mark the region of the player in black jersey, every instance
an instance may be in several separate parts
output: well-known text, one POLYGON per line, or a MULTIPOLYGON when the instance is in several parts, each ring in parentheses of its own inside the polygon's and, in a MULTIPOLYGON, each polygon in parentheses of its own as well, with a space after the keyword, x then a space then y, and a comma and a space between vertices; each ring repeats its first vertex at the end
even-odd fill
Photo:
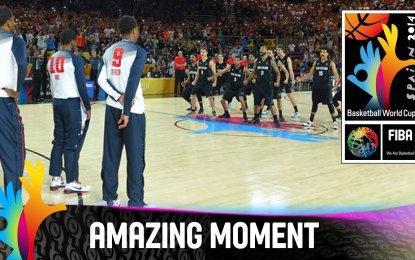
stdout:
MULTIPOLYGON (((280 82, 280 86, 281 84, 285 84, 289 83, 287 79, 289 75, 287 70, 282 62, 276 59, 275 56, 274 52, 271 50, 267 50, 267 52, 268 56, 272 58, 273 62, 274 60, 279 68, 279 70, 281 75, 280 82), (285 76, 284 79, 282 79, 283 75, 285 76)), ((266 110, 263 113, 262 110, 264 106, 264 98, 261 102, 260 116, 269 114, 269 111, 270 107, 268 106, 266 110)), ((282 92, 280 87, 275 87, 274 85, 273 92, 273 99, 277 99, 277 95, 282 92)), ((279 120, 281 121, 285 121, 285 120, 282 114, 282 110, 279 110, 279 120)))
POLYGON ((277 106, 280 114, 280 119, 282 116, 282 107, 281 92, 284 87, 285 91, 285 92, 289 99, 294 109, 294 113, 292 117, 294 119, 298 119, 300 115, 299 114, 297 106, 296 101, 292 93, 292 87, 293 87, 295 83, 295 79, 292 65, 292 61, 290 57, 286 54, 285 53, 285 48, 283 45, 279 45, 276 50, 277 52, 277 60, 283 64, 288 71, 289 72, 289 76, 288 83, 286 84, 284 83, 285 79, 285 75, 283 73, 281 76, 281 82, 282 82, 278 92, 273 96, 276 98, 277 102, 277 106))
POLYGON ((248 119, 246 113, 246 105, 244 99, 244 89, 243 80, 244 74, 250 74, 249 70, 241 65, 241 60, 239 56, 235 56, 234 59, 234 64, 225 66, 227 67, 220 71, 215 75, 219 77, 225 73, 229 73, 228 79, 229 85, 225 92, 223 97, 221 101, 224 111, 224 115, 218 116, 221 118, 231 118, 228 110, 227 102, 231 102, 234 97, 240 101, 241 105, 241 109, 243 113, 243 122, 247 122, 248 119))
MULTIPOLYGON (((191 110, 191 96, 194 85, 190 84, 189 83, 193 82, 197 73, 197 59, 195 54, 191 54, 190 57, 190 64, 189 64, 187 69, 185 72, 187 77, 185 81, 181 83, 184 88, 185 86, 182 97, 190 104, 190 108, 186 109, 189 111, 191 110)), ((200 94, 197 94, 197 98, 200 106, 199 114, 203 113, 204 109, 203 110, 203 105, 202 98, 200 94)))
POLYGON ((243 82, 245 85, 256 76, 256 85, 253 91, 254 95, 255 115, 253 119, 248 123, 253 124, 260 124, 260 109, 261 101, 264 97, 265 101, 265 104, 271 107, 270 109, 274 119, 274 125, 277 129, 280 127, 276 110, 275 106, 274 106, 272 97, 273 87, 279 87, 280 73, 278 67, 275 61, 271 60, 273 59, 267 55, 267 46, 260 46, 260 57, 255 61, 254 70, 250 76, 243 82), (272 70, 274 70, 275 74, 275 84, 274 81, 272 70))
MULTIPOLYGON (((219 94, 223 92, 226 88, 226 84, 228 79, 228 73, 224 73, 223 75, 217 77, 217 84, 216 88, 213 88, 214 95, 215 94, 219 94)), ((214 65, 216 65, 216 71, 220 71, 225 69, 227 65, 225 61, 224 62, 224 58, 223 54, 219 54, 218 57, 218 62, 214 65)))
POLYGON ((337 114, 336 118, 339 118, 339 120, 342 116, 341 107, 339 103, 339 101, 342 101, 342 90, 341 85, 337 85, 332 89, 332 93, 335 93, 333 97, 333 105, 334 105, 336 109, 338 114, 337 114))
POLYGON ((312 103, 312 108, 310 118, 307 122, 303 124, 305 128, 306 127, 311 127, 314 123, 314 119, 319 103, 327 104, 332 118, 333 124, 333 129, 335 130, 339 129, 336 120, 335 112, 332 99, 331 88, 332 90, 331 81, 331 75, 334 75, 336 86, 340 81, 339 76, 334 62, 328 59, 328 50, 325 48, 321 48, 320 55, 320 59, 314 63, 310 71, 302 77, 298 77, 297 81, 301 82, 313 76, 312 103))
MULTIPOLYGON (((247 98, 246 96, 251 94, 255 86, 256 78, 254 78, 245 86, 244 87, 244 100, 246 104, 246 109, 248 109, 247 98)), ((249 72, 249 74, 246 74, 246 78, 245 79, 253 72, 256 58, 255 57, 253 54, 250 54, 248 60, 249 58, 249 62, 247 67, 249 72)))
POLYGON ((193 80, 192 84, 194 87, 192 91, 192 97, 191 95, 192 103, 192 108, 188 115, 196 114, 196 96, 198 93, 205 96, 209 99, 212 110, 212 117, 216 117, 215 104, 212 91, 212 87, 216 86, 216 78, 213 76, 216 74, 216 70, 215 63, 211 59, 207 57, 207 51, 206 47, 201 47, 200 52, 202 59, 198 63, 198 68, 195 79, 193 80))

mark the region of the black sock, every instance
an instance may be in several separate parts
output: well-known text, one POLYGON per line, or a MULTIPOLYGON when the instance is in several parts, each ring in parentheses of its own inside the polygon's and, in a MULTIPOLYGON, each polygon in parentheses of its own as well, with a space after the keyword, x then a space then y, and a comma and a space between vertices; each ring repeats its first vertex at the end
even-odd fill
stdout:
POLYGON ((297 106, 294 106, 295 113, 296 112, 298 112, 298 110, 297 106))
POLYGON ((203 102, 199 102, 200 108, 203 109, 203 102))
POLYGON ((341 109, 337 109, 338 114, 341 114, 341 109))
POLYGON ((310 117, 310 121, 313 122, 314 120, 315 115, 313 114, 311 114, 310 117))
POLYGON ((282 110, 279 110, 279 116, 282 117, 282 110))
POLYGON ((259 115, 261 114, 256 114, 255 112, 254 118, 259 118, 259 115))
POLYGON ((336 122, 336 118, 337 117, 333 116, 332 117, 333 122, 336 122))
POLYGON ((260 109, 259 114, 262 114, 263 109, 260 109))
POLYGON ((243 116, 246 117, 247 116, 246 112, 243 112, 243 116))
POLYGON ((274 122, 277 122, 278 120, 278 116, 276 115, 273 116, 274 122))

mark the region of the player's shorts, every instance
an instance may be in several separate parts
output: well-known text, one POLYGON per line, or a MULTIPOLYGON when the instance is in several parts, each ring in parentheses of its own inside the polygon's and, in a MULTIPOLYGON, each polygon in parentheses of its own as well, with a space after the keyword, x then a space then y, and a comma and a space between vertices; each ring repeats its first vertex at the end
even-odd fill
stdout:
POLYGON ((332 94, 330 89, 315 89, 315 87, 312 91, 312 102, 315 103, 329 104, 333 103, 332 98, 332 94))
POLYGON ((261 100, 264 99, 265 99, 265 103, 264 104, 268 106, 272 106, 273 104, 273 88, 271 85, 267 86, 264 86, 258 85, 253 89, 254 99, 254 105, 259 106, 261 105, 261 100))
POLYGON ((242 85, 241 87, 237 88, 236 89, 231 87, 227 88, 227 89, 224 94, 223 97, 226 101, 231 102, 234 97, 238 100, 239 100, 239 97, 244 96, 244 93, 242 85))
POLYGON ((212 96, 212 84, 210 83, 205 84, 201 84, 197 83, 193 88, 192 92, 192 96, 193 95, 201 94, 199 95, 204 96, 208 97, 212 96))
POLYGON ((227 86, 227 80, 221 79, 219 80, 218 78, 217 83, 216 89, 221 90, 225 90, 227 86))
POLYGON ((291 82, 288 82, 288 84, 280 83, 280 87, 276 88, 274 88, 273 97, 275 99, 281 99, 282 88, 283 89, 284 89, 286 94, 292 93, 292 87, 291 82))
POLYGON ((252 93, 255 86, 256 85, 252 83, 248 83, 245 87, 244 85, 244 94, 247 95, 251 95, 251 93, 252 93))

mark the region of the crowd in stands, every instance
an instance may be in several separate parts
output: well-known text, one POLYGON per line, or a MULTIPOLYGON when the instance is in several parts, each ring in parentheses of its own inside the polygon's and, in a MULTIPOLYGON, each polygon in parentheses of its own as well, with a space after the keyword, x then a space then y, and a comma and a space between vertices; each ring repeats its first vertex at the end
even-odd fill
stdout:
POLYGON ((29 62, 35 57, 35 49, 51 51, 58 49, 60 32, 67 28, 74 29, 78 34, 77 46, 80 51, 88 53, 95 48, 100 56, 114 42, 120 40, 115 28, 118 17, 123 14, 134 14, 140 23, 141 31, 140 43, 149 54, 148 63, 156 64, 161 71, 162 76, 172 76, 172 62, 178 51, 183 51, 185 58, 192 53, 197 53, 202 44, 208 46, 208 55, 213 56, 218 53, 223 53, 227 58, 232 53, 243 55, 251 52, 258 55, 258 47, 264 42, 264 38, 273 38, 279 43, 286 45, 289 53, 293 58, 294 68, 297 71, 314 61, 321 46, 326 46, 331 49, 337 65, 341 67, 341 10, 398 9, 411 9, 415 7, 413 1, 404 0, 353 1, 337 0, 333 1, 269 0, 213 0, 209 1, 163 0, 156 1, 132 0, 109 0, 104 2, 96 0, 86 1, 74 0, 68 1, 42 0, 13 2, 0 0, 0 5, 5 4, 12 8, 18 24, 16 34, 22 37, 27 42, 29 62))

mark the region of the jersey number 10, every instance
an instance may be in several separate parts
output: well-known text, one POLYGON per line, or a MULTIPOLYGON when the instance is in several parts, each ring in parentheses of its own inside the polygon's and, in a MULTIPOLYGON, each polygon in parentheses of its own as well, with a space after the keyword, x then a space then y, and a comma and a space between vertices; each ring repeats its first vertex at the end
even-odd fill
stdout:
POLYGON ((55 61, 55 57, 51 57, 50 62, 50 72, 51 74, 58 73, 63 73, 64 71, 64 61, 65 57, 64 56, 60 56, 56 58, 56 64, 55 61))

